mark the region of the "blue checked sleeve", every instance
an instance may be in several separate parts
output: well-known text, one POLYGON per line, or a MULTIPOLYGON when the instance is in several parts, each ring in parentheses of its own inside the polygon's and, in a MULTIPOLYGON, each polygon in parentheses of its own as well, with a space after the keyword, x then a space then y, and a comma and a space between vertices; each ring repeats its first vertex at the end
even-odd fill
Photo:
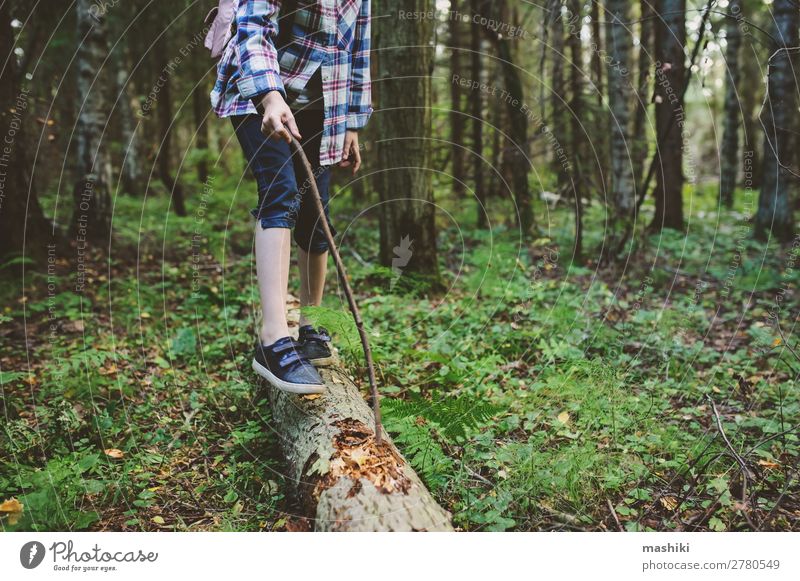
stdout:
POLYGON ((352 47, 352 62, 347 120, 347 129, 357 130, 365 126, 373 110, 371 104, 370 46, 371 27, 370 16, 370 0, 362 0, 361 8, 355 23, 354 37, 352 47))
POLYGON ((285 90, 281 79, 276 47, 274 41, 277 34, 277 19, 281 4, 281 0, 241 0, 239 4, 236 18, 237 26, 236 46, 239 56, 240 77, 237 82, 237 88, 243 98, 251 100, 275 89, 285 96, 285 90))

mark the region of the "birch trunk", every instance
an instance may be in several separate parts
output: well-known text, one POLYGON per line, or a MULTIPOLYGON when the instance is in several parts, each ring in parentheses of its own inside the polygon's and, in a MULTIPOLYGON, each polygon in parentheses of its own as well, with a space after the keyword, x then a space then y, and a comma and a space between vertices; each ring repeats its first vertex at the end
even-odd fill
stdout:
POLYGON ((107 56, 107 30, 105 13, 94 9, 96 5, 90 0, 77 0, 76 4, 78 40, 79 44, 76 57, 78 97, 76 103, 78 110, 75 132, 77 178, 74 189, 73 226, 72 231, 79 241, 83 239, 99 241, 107 239, 110 234, 111 204, 109 189, 111 181, 111 170, 107 144, 102 143, 109 112, 107 72, 102 70, 107 56))
POLYGON ((635 210, 635 192, 630 133, 631 110, 633 90, 630 77, 631 70, 632 38, 628 29, 630 25, 630 2, 626 0, 609 0, 607 7, 609 21, 607 31, 608 49, 611 62, 608 67, 608 94, 610 111, 611 205, 612 224, 609 228, 607 250, 609 258, 616 258, 622 250, 622 246, 627 239, 631 229, 635 210))

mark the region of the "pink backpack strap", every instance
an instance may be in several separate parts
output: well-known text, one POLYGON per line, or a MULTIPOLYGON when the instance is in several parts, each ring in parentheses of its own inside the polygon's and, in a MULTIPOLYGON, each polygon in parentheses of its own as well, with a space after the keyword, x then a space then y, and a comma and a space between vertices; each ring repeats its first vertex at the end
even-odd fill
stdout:
POLYGON ((205 39, 204 46, 211 51, 211 57, 215 59, 220 57, 224 49, 232 34, 231 25, 235 17, 238 0, 219 0, 219 5, 211 10, 206 17, 205 21, 206 25, 213 18, 212 22, 205 39))

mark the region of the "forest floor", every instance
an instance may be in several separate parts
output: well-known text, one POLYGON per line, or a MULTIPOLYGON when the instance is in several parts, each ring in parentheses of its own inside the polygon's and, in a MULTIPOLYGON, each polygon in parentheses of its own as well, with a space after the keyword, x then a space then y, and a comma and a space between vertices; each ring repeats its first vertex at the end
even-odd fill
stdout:
MULTIPOLYGON (((377 266, 378 222, 369 213, 346 227, 348 211, 335 211, 343 249, 374 348, 386 425, 396 442, 460 530, 800 530, 800 398, 793 324, 799 310, 797 248, 754 243, 747 222, 734 212, 717 213, 711 193, 706 201, 695 198, 688 233, 666 232, 645 237, 625 265, 605 270, 569 257, 570 209, 556 209, 538 241, 521 245, 513 227, 484 232, 464 226, 441 225, 440 259, 448 292, 433 296, 426 293, 425 280, 377 266)), ((2 285, 0 376, 0 503, 15 497, 25 506, 22 514, 0 513, 1 528, 33 530, 303 530, 309 526, 286 496, 281 460, 266 398, 255 390, 250 360, 257 301, 251 252, 252 230, 245 219, 249 201, 230 184, 221 184, 186 218, 175 218, 163 197, 119 197, 115 204, 113 252, 88 263, 83 293, 77 294, 69 255, 58 259, 51 274, 29 270, 23 297, 11 282, 2 285)), ((308 313, 331 330, 346 364, 367 393, 358 342, 332 272, 324 307, 308 313)), ((586 255, 598 247, 603 230, 588 228, 586 255)), ((588 208, 586 224, 603 224, 600 207, 588 208)))

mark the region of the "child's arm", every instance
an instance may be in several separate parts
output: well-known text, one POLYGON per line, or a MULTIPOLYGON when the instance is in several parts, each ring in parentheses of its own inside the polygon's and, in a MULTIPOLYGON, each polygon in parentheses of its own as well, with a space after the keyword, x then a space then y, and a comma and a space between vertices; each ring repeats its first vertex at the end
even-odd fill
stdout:
POLYGON ((237 82, 237 88, 244 99, 260 102, 262 97, 272 91, 277 91, 285 98, 285 92, 281 77, 274 40, 277 34, 277 20, 282 0, 245 0, 240 2, 236 17, 237 27, 236 47, 238 52, 241 78, 237 82))

